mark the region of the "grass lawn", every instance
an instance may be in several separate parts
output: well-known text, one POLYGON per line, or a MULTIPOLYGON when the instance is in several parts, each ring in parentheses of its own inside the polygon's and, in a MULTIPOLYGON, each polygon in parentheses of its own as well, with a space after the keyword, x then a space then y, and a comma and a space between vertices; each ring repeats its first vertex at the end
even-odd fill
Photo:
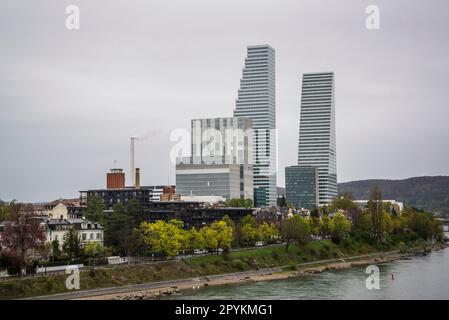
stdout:
POLYGON ((185 263, 202 274, 216 274, 252 270, 262 268, 291 265, 325 259, 332 259, 347 256, 341 249, 330 241, 326 240, 318 242, 310 242, 304 246, 290 245, 287 252, 285 246, 280 246, 260 248, 235 252, 232 252, 228 255, 221 255, 194 257, 186 259, 185 263))
MULTIPOLYGON (((143 265, 129 266, 117 266, 98 269, 94 271, 80 271, 80 290, 144 283, 147 282, 176 279, 197 276, 196 272, 185 264, 179 261, 170 261, 160 263, 143 265)), ((68 275, 63 274, 40 277, 23 279, 5 280, 0 282, 0 299, 7 299, 62 293, 68 291, 65 286, 65 282, 68 275)))

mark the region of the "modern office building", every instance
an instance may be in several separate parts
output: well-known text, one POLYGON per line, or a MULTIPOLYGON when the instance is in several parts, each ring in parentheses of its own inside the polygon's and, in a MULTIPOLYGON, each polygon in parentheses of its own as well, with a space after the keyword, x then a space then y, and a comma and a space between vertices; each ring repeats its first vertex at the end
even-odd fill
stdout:
POLYGON ((115 204, 121 203, 125 205, 132 199, 137 199, 144 208, 148 207, 150 203, 160 201, 160 197, 164 194, 164 190, 170 189, 175 190, 175 186, 156 185, 154 186, 140 186, 140 168, 135 168, 135 186, 124 186, 125 176, 121 169, 112 169, 111 172, 107 173, 106 185, 106 189, 95 189, 83 191, 80 191, 80 206, 84 208, 88 205, 89 198, 96 196, 100 197, 104 202, 106 210, 112 210, 115 204))
POLYGON ((236 198, 253 199, 253 183, 252 166, 243 164, 204 164, 178 163, 176 166, 176 192, 182 196, 219 196, 223 197, 227 200, 236 198))
POLYGON ((191 121, 191 144, 192 162, 195 164, 252 164, 252 152, 253 148, 252 139, 252 121, 250 118, 236 117, 229 117, 226 118, 195 119, 191 121))
POLYGON ((258 195, 256 203, 257 206, 267 206, 276 205, 276 160, 276 105, 275 82, 275 51, 270 45, 258 45, 247 47, 247 55, 236 102, 236 107, 234 111, 234 116, 241 117, 247 117, 253 119, 253 169, 255 193, 258 195))
POLYGON ((318 193, 318 167, 311 167, 291 166, 285 168, 286 197, 287 203, 291 203, 295 208, 304 208, 308 209, 317 207, 319 202, 318 193))
MULTIPOLYGON (((163 195, 163 191, 167 186, 161 185, 156 186, 141 186, 137 188, 135 187, 128 187, 117 189, 97 189, 84 191, 80 191, 80 200, 83 206, 87 206, 89 198, 94 196, 98 196, 103 199, 107 210, 112 210, 115 204, 121 203, 125 205, 132 199, 137 199, 144 208, 149 206, 148 205, 153 202, 160 202, 160 196, 163 195)), ((174 188, 174 186, 168 186, 170 187, 174 188)))
POLYGON ((248 118, 231 117, 226 118, 198 119, 192 120, 191 142, 192 140, 192 157, 177 158, 176 171, 176 191, 182 196, 220 196, 226 199, 240 198, 253 199, 253 180, 252 153, 252 120, 248 118))
POLYGON ((154 222, 159 220, 168 221, 172 219, 177 219, 183 221, 185 230, 194 227, 202 227, 204 226, 220 220, 227 216, 237 225, 240 219, 248 215, 253 215, 253 209, 247 208, 210 207, 204 203, 193 201, 172 201, 170 202, 155 202, 150 205, 150 209, 146 213, 146 220, 150 222, 154 222))
POLYGON ((333 72, 326 72, 322 73, 311 73, 303 74, 300 115, 300 125, 298 155, 298 166, 313 166, 318 168, 318 182, 319 206, 329 204, 337 195, 336 147, 335 120, 334 87, 334 76, 333 72))

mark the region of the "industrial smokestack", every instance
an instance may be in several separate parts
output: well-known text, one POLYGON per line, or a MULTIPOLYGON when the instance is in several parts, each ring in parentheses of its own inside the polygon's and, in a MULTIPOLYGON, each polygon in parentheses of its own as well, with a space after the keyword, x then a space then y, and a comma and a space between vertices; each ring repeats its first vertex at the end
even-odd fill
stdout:
POLYGON ((109 173, 107 173, 107 189, 121 189, 125 188, 125 174, 122 169, 121 169, 113 168, 115 169, 111 169, 109 173))
POLYGON ((131 140, 130 157, 130 167, 131 165, 130 172, 131 184, 129 185, 134 186, 135 184, 135 155, 134 157, 135 152, 134 151, 136 136, 133 136, 129 139, 131 140))
POLYGON ((140 188, 140 170, 141 169, 137 168, 135 170, 135 187, 136 189, 140 188))

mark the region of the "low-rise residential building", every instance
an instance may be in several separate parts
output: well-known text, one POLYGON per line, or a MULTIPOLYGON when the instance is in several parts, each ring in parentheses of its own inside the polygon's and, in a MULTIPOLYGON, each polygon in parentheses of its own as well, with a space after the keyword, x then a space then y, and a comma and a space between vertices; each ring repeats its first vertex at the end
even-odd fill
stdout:
POLYGON ((88 243, 93 242, 103 246, 103 242, 104 236, 103 227, 98 223, 94 222, 84 219, 49 219, 42 221, 45 226, 47 237, 47 241, 50 242, 57 240, 62 248, 64 237, 72 227, 73 228, 78 231, 81 244, 82 248, 88 243))
POLYGON ((43 204, 42 215, 45 217, 52 219, 79 219, 83 217, 85 212, 85 206, 82 205, 80 199, 60 199, 47 203, 43 204))

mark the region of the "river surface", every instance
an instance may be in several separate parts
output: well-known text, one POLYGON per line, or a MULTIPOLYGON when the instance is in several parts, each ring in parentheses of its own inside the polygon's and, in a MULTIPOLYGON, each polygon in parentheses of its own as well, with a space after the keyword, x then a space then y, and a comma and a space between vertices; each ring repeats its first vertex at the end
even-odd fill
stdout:
POLYGON ((415 299, 449 299, 449 248, 433 252, 426 256, 419 256, 413 257, 409 260, 401 260, 378 265, 380 270, 380 289, 367 289, 365 283, 368 276, 365 267, 360 267, 335 271, 327 271, 317 275, 281 280, 243 284, 208 287, 193 291, 188 291, 171 299, 285 299, 415 299))

